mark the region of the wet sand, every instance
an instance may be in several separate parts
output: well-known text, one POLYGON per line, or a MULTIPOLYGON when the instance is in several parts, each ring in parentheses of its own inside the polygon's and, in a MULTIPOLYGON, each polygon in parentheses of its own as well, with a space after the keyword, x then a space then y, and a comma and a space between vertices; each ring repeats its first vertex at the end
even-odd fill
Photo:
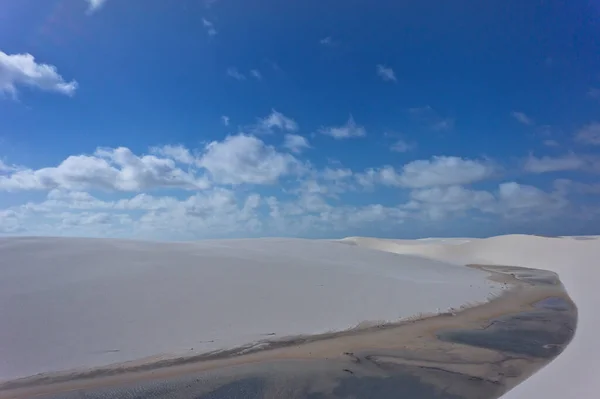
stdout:
POLYGON ((463 399, 497 398, 544 366, 560 353, 572 338, 577 320, 577 310, 554 273, 522 268, 472 265, 491 273, 490 279, 506 285, 506 291, 489 303, 435 316, 420 315, 396 324, 364 326, 349 331, 258 343, 251 346, 184 358, 162 359, 146 359, 98 369, 61 374, 43 375, 8 382, 0 385, 0 398, 184 398, 213 399, 236 398, 392 398, 403 397, 463 399))

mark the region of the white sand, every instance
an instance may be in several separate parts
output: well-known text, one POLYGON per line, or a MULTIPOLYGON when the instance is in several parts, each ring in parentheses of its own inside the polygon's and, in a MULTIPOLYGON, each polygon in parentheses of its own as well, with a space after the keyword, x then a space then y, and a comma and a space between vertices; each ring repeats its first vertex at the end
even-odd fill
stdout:
POLYGON ((485 300, 501 288, 488 281, 484 272, 420 257, 399 255, 327 241, 280 239, 209 241, 197 243, 159 243, 113 240, 35 238, 0 239, 0 381, 42 373, 100 366, 163 354, 174 355, 199 353, 292 335, 318 333, 349 328, 363 321, 390 321, 424 312, 433 312, 485 300))
POLYGON ((572 342, 560 356, 539 372, 506 394, 503 398, 516 399, 542 398, 546 399, 581 398, 591 398, 598 397, 600 390, 600 342, 597 336, 600 329, 600 241, 597 237, 549 238, 532 236, 512 235, 479 240, 475 239, 465 240, 457 245, 457 241, 430 240, 429 245, 423 245, 423 240, 412 242, 405 240, 385 240, 365 238, 349 238, 344 241, 361 246, 401 254, 412 254, 459 264, 475 263, 522 266, 549 270, 558 273, 571 297, 578 306, 579 316, 577 331, 572 342))

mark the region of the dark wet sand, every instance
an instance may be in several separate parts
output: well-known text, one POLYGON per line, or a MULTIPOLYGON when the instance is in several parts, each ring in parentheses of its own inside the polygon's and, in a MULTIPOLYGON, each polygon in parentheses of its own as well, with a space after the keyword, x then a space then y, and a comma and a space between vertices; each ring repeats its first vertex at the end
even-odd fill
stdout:
POLYGON ((463 399, 496 398, 534 373, 558 355, 573 337, 578 312, 555 274, 546 271, 509 267, 472 266, 489 271, 493 280, 508 284, 504 294, 488 303, 452 313, 342 332, 280 341, 265 342, 258 346, 192 357, 163 360, 149 359, 94 370, 32 377, 0 384, 0 398, 180 398, 214 399, 237 398, 378 398, 463 399))

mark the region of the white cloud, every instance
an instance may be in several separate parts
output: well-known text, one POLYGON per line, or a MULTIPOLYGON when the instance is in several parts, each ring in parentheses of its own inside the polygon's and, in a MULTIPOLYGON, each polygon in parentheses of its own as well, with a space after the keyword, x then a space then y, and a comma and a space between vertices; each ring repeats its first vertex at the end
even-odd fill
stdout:
POLYGON ((292 155, 277 152, 273 147, 266 144, 256 137, 243 134, 229 136, 220 142, 215 141, 207 145, 205 153, 199 161, 199 165, 207 169, 216 182, 224 184, 275 184, 280 177, 297 171, 299 163, 292 155))
POLYGON ((445 156, 436 156, 429 160, 418 160, 407 164, 403 167, 401 179, 402 185, 409 187, 422 187, 442 185, 456 185, 473 183, 491 177, 495 171, 495 167, 491 163, 486 161, 463 159, 459 157, 445 156))
POLYGON ((405 207, 405 208, 420 212, 421 215, 432 220, 439 220, 475 209, 482 211, 491 211, 495 205, 495 198, 491 193, 484 191, 471 190, 460 186, 448 186, 444 187, 436 187, 411 191, 411 200, 405 207))
POLYGON ((397 79, 393 70, 393 69, 381 64, 380 64, 376 66, 376 71, 379 77, 380 77, 385 81, 390 81, 395 82, 398 80, 397 79))
POLYGON ((306 138, 302 136, 294 134, 286 134, 284 138, 284 142, 283 146, 291 151, 295 153, 300 153, 305 149, 310 148, 310 144, 306 138))
POLYGON ((262 80, 263 77, 260 71, 256 69, 252 69, 250 72, 251 76, 255 78, 257 80, 262 80))
POLYGON ((47 198, 51 200, 62 200, 66 199, 71 200, 88 202, 96 200, 92 195, 86 192, 76 191, 69 191, 58 189, 53 189, 47 193, 47 198))
MULTIPOLYGON (((0 211, 0 230, 3 234, 118 236, 160 238, 173 240, 205 237, 277 234, 292 235, 323 232, 328 235, 335 231, 345 234, 352 228, 361 228, 376 223, 378 229, 385 230, 411 219, 427 219, 437 221, 460 217, 473 211, 518 220, 555 217, 569 205, 561 192, 548 193, 531 186, 522 185, 512 182, 501 184, 495 192, 468 189, 460 186, 451 186, 416 189, 410 192, 410 201, 393 207, 375 203, 362 206, 351 206, 340 202, 335 185, 326 184, 310 179, 302 181, 302 185, 293 192, 296 196, 286 200, 272 196, 264 198, 257 193, 245 194, 221 187, 214 187, 184 198, 143 194, 117 200, 103 201, 86 192, 75 192, 62 189, 49 192, 46 200, 40 203, 30 203, 0 211)), ((340 169, 329 171, 333 178, 348 179, 352 172, 340 169)))
POLYGON ((402 153, 410 151, 415 148, 415 144, 409 143, 404 140, 397 140, 391 147, 391 151, 396 152, 402 153))
POLYGON ((551 140, 551 139, 549 140, 544 140, 543 143, 545 146, 552 147, 557 147, 561 145, 555 140, 551 140))
POLYGON ((19 168, 13 165, 9 165, 5 163, 0 159, 0 173, 4 172, 5 173, 12 172, 18 170, 19 168))
POLYGON ((557 179, 554 183, 556 190, 565 194, 568 194, 573 192, 583 194, 600 194, 600 183, 586 183, 574 181, 567 179, 557 179))
POLYGON ((144 193, 142 193, 130 198, 120 200, 113 204, 115 209, 132 210, 150 210, 154 211, 174 208, 178 206, 180 202, 177 198, 168 196, 157 197, 144 193))
POLYGON ((520 216, 524 215, 523 211, 528 213, 547 214, 548 212, 562 208, 567 205, 567 201, 560 196, 547 193, 535 187, 526 185, 522 185, 514 182, 500 184, 498 192, 499 206, 499 211, 509 217, 520 216))
POLYGON ((366 136, 366 129, 362 126, 356 124, 351 114, 349 118, 345 125, 339 126, 325 127, 320 130, 320 133, 330 136, 336 139, 342 139, 351 138, 362 137, 366 136))
POLYGON ((411 162, 403 166, 401 171, 397 172, 391 165, 378 169, 370 169, 358 175, 357 180, 360 184, 367 187, 377 184, 402 187, 417 188, 468 184, 483 180, 492 176, 496 170, 495 166, 487 161, 463 159, 459 157, 443 156, 437 156, 429 160, 419 160, 411 162))
POLYGON ((384 223, 387 228, 392 227, 403 222, 408 213, 396 207, 387 207, 380 204, 371 204, 363 206, 333 206, 326 201, 321 194, 328 193, 319 191, 324 187, 314 184, 306 186, 311 188, 309 192, 307 188, 299 192, 299 197, 294 201, 284 202, 275 197, 269 197, 264 200, 269 209, 266 225, 269 229, 280 232, 286 235, 295 235, 309 232, 327 231, 325 232, 338 231, 344 234, 351 228, 367 226, 377 222, 380 229, 384 223))
POLYGON ((593 145, 600 145, 600 122, 595 122, 587 125, 577 132, 575 138, 576 141, 582 144, 593 145))
POLYGON ((274 108, 267 117, 259 120, 258 124, 255 126, 255 130, 259 133, 271 133, 272 129, 276 128, 283 131, 294 132, 299 129, 298 124, 292 119, 277 111, 274 108))
POLYGON ((453 185, 468 184, 483 180, 492 176, 496 170, 495 166, 488 161, 472 160, 449 156, 436 156, 429 160, 418 160, 407 164, 403 167, 402 174, 402 185, 409 187, 423 187, 441 185, 453 185))
POLYGON ((259 214, 263 201, 259 194, 236 195, 232 190, 216 187, 181 199, 173 197, 156 197, 146 194, 142 194, 116 201, 102 201, 84 192, 71 192, 63 190, 53 190, 42 203, 30 203, 7 210, 0 210, 0 232, 11 234, 20 233, 38 235, 63 235, 106 236, 110 237, 123 236, 144 238, 185 239, 204 237, 213 237, 220 234, 246 234, 259 230, 262 225, 259 214))
POLYGON ((7 210, 0 210, 0 233, 9 234, 17 234, 23 230, 22 223, 22 215, 14 210, 9 209, 7 210))
POLYGON ((225 126, 229 126, 230 122, 230 117, 224 115, 222 116, 221 117, 222 122, 225 126))
POLYGON ((347 179, 353 176, 352 170, 346 168, 342 168, 334 169, 328 167, 323 170, 322 175, 323 179, 330 181, 347 179))
POLYGON ((543 173, 560 171, 577 170, 583 168, 586 164, 585 160, 574 154, 569 154, 559 157, 554 157, 546 156, 539 158, 532 155, 529 156, 524 165, 524 170, 531 173, 543 173))
POLYGON ((48 190, 59 188, 70 190, 93 189, 124 191, 137 191, 161 188, 177 188, 191 190, 207 188, 210 184, 205 177, 195 175, 194 171, 185 171, 177 167, 173 159, 161 158, 151 155, 137 156, 124 146, 115 149, 107 148, 98 149, 94 155, 82 155, 70 156, 55 167, 49 167, 35 170, 29 169, 21 169, 5 176, 0 176, 0 190, 14 191, 21 190, 48 190))
POLYGON ((59 229, 66 229, 71 230, 75 227, 84 226, 82 227, 94 226, 99 227, 103 225, 111 225, 120 224, 124 222, 130 222, 130 219, 128 215, 118 214, 112 214, 103 212, 97 213, 90 212, 68 213, 60 214, 61 218, 59 229))
POLYGON ((513 111, 511 114, 512 117, 522 124, 529 126, 534 125, 534 120, 530 117, 524 113, 522 112, 513 111))
POLYGON ((98 10, 105 5, 106 1, 107 0, 86 0, 88 4, 88 8, 87 12, 90 14, 98 10))
POLYGON ((306 179, 300 180, 298 188, 290 190, 291 193, 303 195, 313 195, 317 194, 337 199, 339 194, 354 190, 353 172, 349 169, 341 168, 333 168, 327 167, 322 170, 313 169, 306 175, 306 179))
POLYGON ((226 71, 227 75, 237 80, 241 81, 246 79, 246 76, 238 71, 238 69, 234 67, 229 67, 226 71))
POLYGON ((204 18, 201 20, 203 21, 203 25, 206 30, 208 35, 212 37, 216 35, 218 33, 215 27, 214 28, 214 23, 204 18))
POLYGON ((459 186, 450 186, 413 190, 410 195, 411 200, 403 206, 403 209, 415 212, 420 216, 432 220, 440 220, 462 215, 474 210, 483 213, 499 215, 506 218, 533 218, 543 216, 548 216, 562 209, 567 205, 567 201, 558 193, 548 193, 532 186, 522 185, 515 182, 507 182, 499 185, 495 194, 487 191, 469 189, 459 186))
POLYGON ((192 155, 188 149, 181 145, 167 145, 160 147, 152 147, 150 152, 175 160, 173 161, 179 162, 185 164, 193 164, 196 159, 192 155))
POLYGON ((21 85, 38 88, 39 90, 51 91, 71 96, 75 93, 78 85, 74 80, 69 82, 65 81, 61 75, 57 72, 57 68, 53 65, 37 63, 32 55, 27 53, 10 55, 0 51, 0 92, 4 92, 13 96, 17 96, 17 86, 21 85))
POLYGON ((252 193, 244 198, 238 198, 233 191, 222 188, 215 188, 194 195, 186 199, 171 204, 166 208, 148 212, 135 223, 138 231, 153 235, 160 231, 171 237, 175 234, 185 237, 213 237, 217 235, 226 234, 245 235, 261 229, 262 223, 257 211, 263 200, 258 194, 252 193))

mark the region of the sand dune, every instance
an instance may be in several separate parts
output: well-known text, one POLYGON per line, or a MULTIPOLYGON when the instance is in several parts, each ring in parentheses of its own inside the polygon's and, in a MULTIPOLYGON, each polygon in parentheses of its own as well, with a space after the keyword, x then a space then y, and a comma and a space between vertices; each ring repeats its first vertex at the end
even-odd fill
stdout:
POLYGON ((579 309, 579 320, 575 337, 564 353, 538 373, 506 394, 506 398, 533 398, 594 397, 600 386, 600 367, 595 361, 600 355, 595 333, 600 322, 595 309, 600 273, 600 241, 595 237, 546 238, 535 236, 510 235, 483 239, 457 238, 451 239, 394 240, 354 237, 338 240, 263 239, 206 241, 195 243, 158 243, 118 240, 37 238, 0 239, 0 321, 0 380, 9 380, 36 374, 76 369, 81 370, 135 360, 137 364, 175 356, 186 356, 292 336, 344 330, 366 321, 392 321, 422 313, 434 313, 484 301, 506 288, 487 279, 487 273, 463 266, 468 264, 521 266, 557 272, 579 309))
POLYGON ((195 243, 161 243, 115 240, 40 238, 0 238, 0 381, 43 373, 95 367, 139 359, 190 355, 288 336, 347 329, 365 321, 391 321, 421 313, 438 312, 485 300, 502 291, 502 286, 486 279, 487 273, 454 264, 407 255, 399 255, 328 241, 277 239, 206 241, 195 243))
POLYGON ((401 254, 411 254, 458 264, 478 263, 483 264, 510 265, 549 270, 558 273, 569 294, 578 306, 579 314, 578 326, 575 337, 571 343, 561 355, 541 371, 505 395, 504 398, 595 398, 600 390, 600 365, 597 360, 600 356, 600 345, 596 336, 600 323, 600 318, 597 307, 600 302, 598 292, 600 285, 600 241, 593 237, 585 239, 561 238, 548 238, 533 236, 511 235, 481 239, 452 240, 448 242, 441 240, 421 240, 417 242, 354 237, 342 240, 342 242, 364 247, 401 254))

